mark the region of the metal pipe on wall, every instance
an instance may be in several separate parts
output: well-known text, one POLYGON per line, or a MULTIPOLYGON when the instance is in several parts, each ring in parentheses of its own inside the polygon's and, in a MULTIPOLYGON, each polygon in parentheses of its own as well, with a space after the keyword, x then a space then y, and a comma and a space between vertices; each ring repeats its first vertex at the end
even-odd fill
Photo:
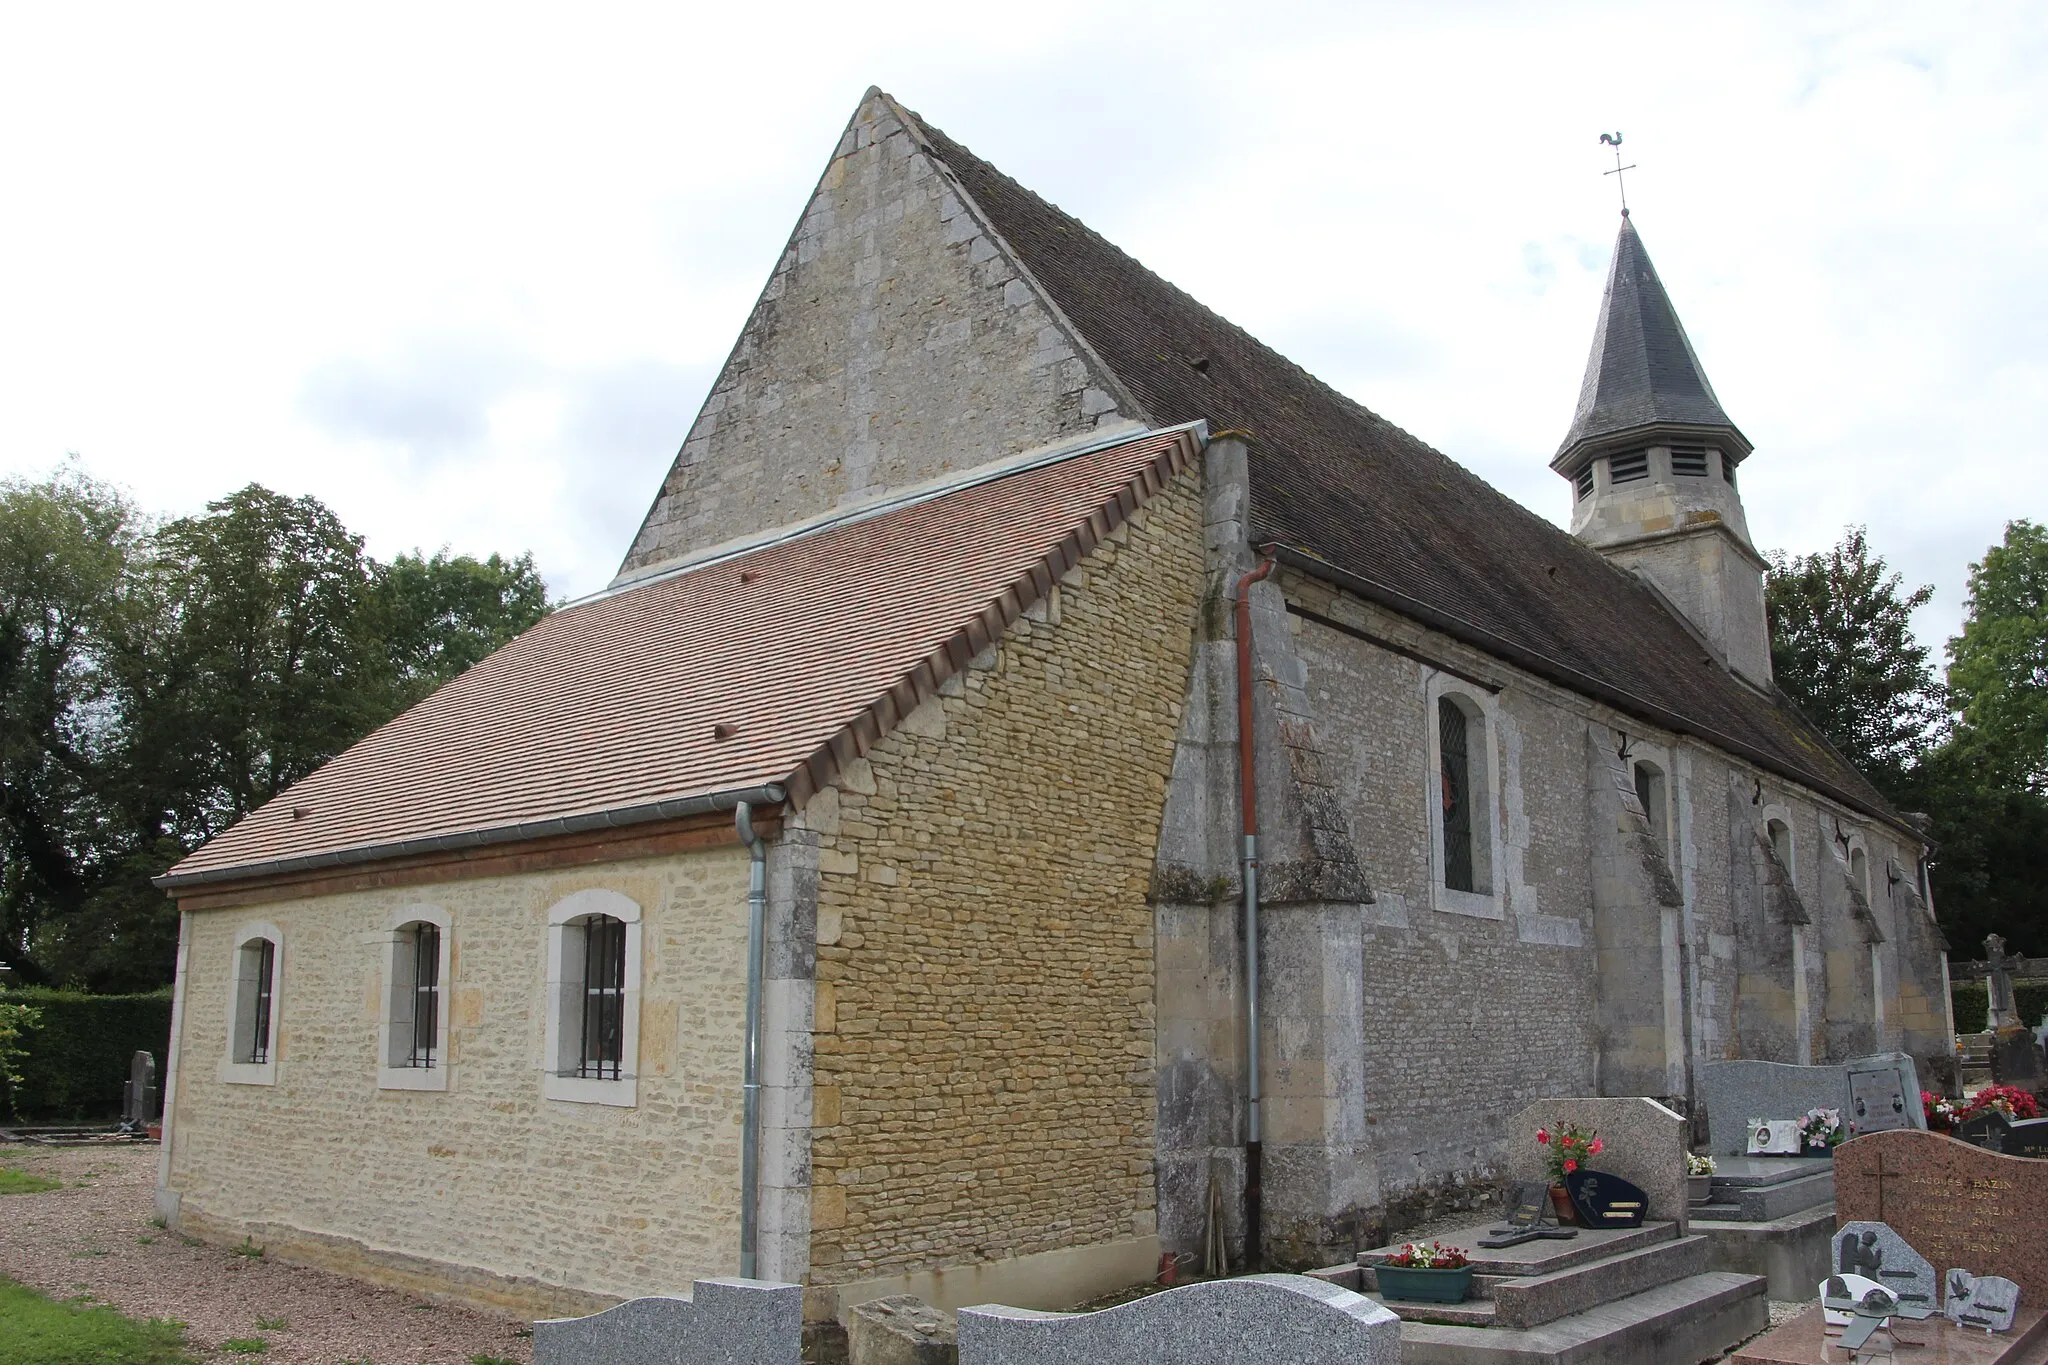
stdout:
POLYGON ((748 900, 747 986, 743 1070, 743 1128, 741 1162, 740 1277, 756 1279, 758 1230, 760 1117, 759 1055, 762 1026, 763 960, 766 904, 766 844, 754 830, 750 803, 741 800, 735 808, 735 829, 751 857, 748 900))
POLYGON ((1246 1266, 1256 1269, 1262 1262, 1262 1136, 1261 1123, 1260 976, 1256 774, 1253 723, 1253 637, 1249 596, 1251 587, 1269 576, 1276 564, 1272 555, 1266 552, 1260 564, 1239 579, 1235 591, 1238 734, 1239 747, 1245 976, 1247 1136, 1245 1151, 1246 1266))

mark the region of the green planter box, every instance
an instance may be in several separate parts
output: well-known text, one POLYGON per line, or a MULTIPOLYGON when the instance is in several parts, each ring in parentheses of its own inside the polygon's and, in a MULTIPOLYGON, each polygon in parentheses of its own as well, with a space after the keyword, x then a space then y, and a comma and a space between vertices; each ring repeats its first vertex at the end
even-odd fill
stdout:
POLYGON ((1375 1269, 1378 1288, 1384 1298, 1393 1300, 1453 1304, 1464 1302, 1470 1293, 1472 1266, 1449 1269, 1422 1269, 1378 1265, 1375 1269))

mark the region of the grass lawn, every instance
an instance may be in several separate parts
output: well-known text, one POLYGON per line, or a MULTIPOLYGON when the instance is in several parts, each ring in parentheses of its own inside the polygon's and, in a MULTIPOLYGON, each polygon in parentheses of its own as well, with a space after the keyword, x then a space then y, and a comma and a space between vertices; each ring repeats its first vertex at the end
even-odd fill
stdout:
POLYGON ((59 1303, 0 1275, 0 1365, 192 1365, 193 1358, 184 1348, 184 1325, 160 1320, 141 1322, 123 1316, 110 1308, 81 1302, 59 1303))
POLYGON ((60 1188, 63 1181, 29 1173, 10 1167, 0 1167, 0 1195, 40 1193, 60 1188))

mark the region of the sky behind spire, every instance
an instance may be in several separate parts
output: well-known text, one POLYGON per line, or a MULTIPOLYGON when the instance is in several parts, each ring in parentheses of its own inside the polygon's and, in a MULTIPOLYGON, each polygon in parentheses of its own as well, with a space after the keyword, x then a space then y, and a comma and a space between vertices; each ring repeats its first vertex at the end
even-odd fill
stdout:
POLYGON ((1757 447, 1743 489, 1758 547, 1813 551, 1858 521, 1911 580, 1938 584, 1921 632, 1936 643, 1956 626, 1966 569, 2014 515, 2048 518, 2048 266, 2037 246, 2048 198, 2036 130, 2048 124, 2048 17, 2027 6, 1754 5, 1635 12, 1621 25, 1608 5, 1088 5, 1048 0, 1030 12, 908 4, 891 9, 629 6, 554 12, 480 6, 18 11, 0 48, 9 212, 0 218, 0 467, 40 474, 71 451, 158 510, 186 512, 251 480, 324 498, 384 556, 410 547, 533 551, 557 591, 580 593, 608 579, 862 90, 877 83, 1227 317, 1560 524, 1571 496, 1546 463, 1573 418, 1618 208, 1600 131, 1624 130, 1631 205, 1719 397, 1757 447))

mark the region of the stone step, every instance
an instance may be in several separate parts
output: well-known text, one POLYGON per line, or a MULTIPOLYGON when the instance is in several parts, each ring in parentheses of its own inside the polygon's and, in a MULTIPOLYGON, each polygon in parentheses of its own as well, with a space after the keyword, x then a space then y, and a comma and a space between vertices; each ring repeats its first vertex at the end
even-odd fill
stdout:
POLYGON ((1403 1320, 1403 1365, 1672 1365, 1711 1360, 1764 1329, 1769 1324, 1763 1279, 1753 1276, 1710 1271, 1696 1274, 1530 1328, 1484 1327, 1403 1320))
POLYGON ((1492 1288, 1496 1325, 1511 1328, 1533 1327, 1708 1270, 1708 1246, 1704 1236, 1688 1236, 1546 1275, 1507 1280, 1492 1288))
POLYGON ((1760 1185, 1715 1187, 1710 1202, 1690 1208, 1691 1219, 1709 1221, 1769 1221, 1833 1202, 1835 1190, 1833 1170, 1830 1163, 1826 1169, 1811 1172, 1799 1179, 1760 1185))
POLYGON ((1692 1230, 1708 1239, 1710 1269, 1765 1276, 1769 1299, 1796 1303, 1812 1299, 1832 1265, 1830 1243, 1835 1226, 1833 1206, 1826 1205, 1778 1219, 1760 1222, 1695 1222, 1692 1230))
POLYGON ((1832 1159, 1819 1158, 1725 1156, 1718 1159, 1718 1169, 1711 1179, 1711 1188, 1717 1192, 1727 1188, 1772 1185, 1810 1178, 1818 1171, 1832 1171, 1832 1159))

